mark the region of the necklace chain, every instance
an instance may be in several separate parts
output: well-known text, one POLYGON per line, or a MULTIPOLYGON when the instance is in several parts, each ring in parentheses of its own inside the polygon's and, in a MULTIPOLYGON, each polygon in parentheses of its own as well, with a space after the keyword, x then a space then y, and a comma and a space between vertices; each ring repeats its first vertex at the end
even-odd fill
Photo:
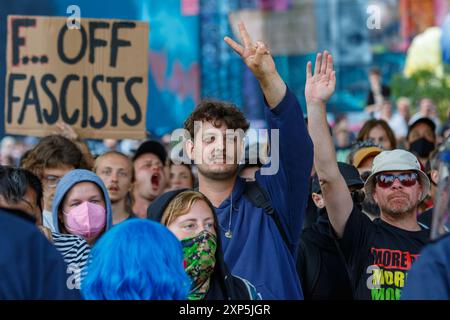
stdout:
POLYGON ((231 192, 231 200, 229 216, 228 230, 222 227, 223 226, 219 224, 222 229, 223 230, 225 231, 226 230, 225 235, 226 238, 231 239, 233 235, 232 231, 231 230, 232 215, 233 207, 233 195, 231 192))

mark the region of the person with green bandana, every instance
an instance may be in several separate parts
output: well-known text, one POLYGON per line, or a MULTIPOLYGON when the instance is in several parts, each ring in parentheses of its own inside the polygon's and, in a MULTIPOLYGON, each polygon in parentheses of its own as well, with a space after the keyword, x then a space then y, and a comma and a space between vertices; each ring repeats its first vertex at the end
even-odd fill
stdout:
POLYGON ((192 282, 188 298, 190 300, 258 300, 262 298, 253 285, 246 280, 236 276, 231 275, 224 261, 220 240, 217 232, 219 227, 212 204, 202 193, 186 189, 181 189, 167 192, 156 199, 149 207, 147 211, 148 219, 163 223, 181 242, 183 250, 185 270, 192 282))

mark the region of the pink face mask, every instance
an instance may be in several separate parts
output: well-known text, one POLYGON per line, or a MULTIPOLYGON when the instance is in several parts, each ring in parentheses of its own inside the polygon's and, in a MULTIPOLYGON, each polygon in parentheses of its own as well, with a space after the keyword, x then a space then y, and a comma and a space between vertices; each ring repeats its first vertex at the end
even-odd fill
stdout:
POLYGON ((65 226, 68 231, 72 234, 78 235, 83 237, 87 239, 93 238, 99 235, 105 226, 106 222, 106 215, 105 208, 99 205, 91 203, 86 201, 67 212, 63 212, 65 226))

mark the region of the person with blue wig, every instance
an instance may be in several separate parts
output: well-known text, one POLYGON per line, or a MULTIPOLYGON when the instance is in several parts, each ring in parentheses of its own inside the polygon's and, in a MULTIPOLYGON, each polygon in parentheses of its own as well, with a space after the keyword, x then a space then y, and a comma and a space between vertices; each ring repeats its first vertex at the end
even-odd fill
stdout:
POLYGON ((148 220, 132 219, 117 225, 105 234, 95 245, 92 250, 86 276, 83 280, 81 290, 85 299, 92 300, 183 300, 187 298, 190 286, 190 281, 183 268, 183 255, 181 245, 177 238, 163 225, 148 220))

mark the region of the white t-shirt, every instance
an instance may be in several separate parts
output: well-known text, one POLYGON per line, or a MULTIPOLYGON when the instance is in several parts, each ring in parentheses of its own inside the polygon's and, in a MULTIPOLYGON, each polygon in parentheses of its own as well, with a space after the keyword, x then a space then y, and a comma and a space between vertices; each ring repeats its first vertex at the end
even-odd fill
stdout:
POLYGON ((42 214, 43 218, 43 225, 49 229, 53 232, 56 232, 53 221, 53 215, 51 211, 43 210, 42 214))
POLYGON ((393 131, 397 139, 406 137, 407 135, 408 130, 408 126, 406 121, 401 115, 397 113, 398 114, 394 114, 388 122, 389 125, 393 131))

